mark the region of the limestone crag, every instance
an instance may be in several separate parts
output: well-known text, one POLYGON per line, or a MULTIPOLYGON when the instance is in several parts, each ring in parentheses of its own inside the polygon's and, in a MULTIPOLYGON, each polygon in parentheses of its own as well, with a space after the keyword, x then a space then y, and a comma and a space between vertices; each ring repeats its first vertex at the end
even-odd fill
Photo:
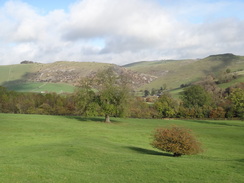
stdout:
POLYGON ((146 74, 136 72, 113 64, 101 65, 97 67, 97 65, 93 67, 93 65, 91 64, 98 64, 100 63, 89 63, 90 65, 89 66, 85 65, 82 67, 80 64, 79 67, 76 63, 72 64, 67 64, 67 62, 55 62, 55 63, 47 65, 44 64, 37 72, 28 74, 28 80, 34 82, 40 82, 61 83, 67 83, 75 85, 77 85, 81 79, 88 76, 90 77, 95 76, 97 72, 105 69, 109 67, 112 67, 115 73, 126 76, 131 84, 135 87, 139 87, 145 84, 147 84, 157 79, 157 76, 146 74))

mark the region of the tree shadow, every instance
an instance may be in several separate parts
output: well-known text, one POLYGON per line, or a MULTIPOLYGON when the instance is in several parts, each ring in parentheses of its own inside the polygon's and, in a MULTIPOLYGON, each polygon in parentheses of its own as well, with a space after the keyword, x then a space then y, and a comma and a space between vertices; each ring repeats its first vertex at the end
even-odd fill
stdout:
POLYGON ((242 163, 244 163, 244 159, 238 159, 235 161, 242 163))
POLYGON ((2 87, 3 86, 9 89, 10 90, 20 91, 26 89, 36 89, 34 88, 29 87, 31 86, 27 87, 24 84, 28 82, 34 82, 33 79, 36 74, 35 73, 27 72, 26 73, 22 75, 20 79, 6 81, 2 83, 2 87))
POLYGON ((187 120, 187 122, 191 122, 203 124, 217 125, 228 126, 243 127, 244 127, 244 125, 240 125, 230 124, 223 122, 211 122, 213 121, 209 122, 211 121, 199 120, 187 120))
POLYGON ((153 155, 160 156, 164 156, 173 157, 173 156, 172 154, 160 152, 152 150, 142 148, 138 147, 128 146, 129 147, 125 147, 127 148, 141 154, 153 155))
MULTIPOLYGON (((104 122, 105 124, 104 120, 105 122, 105 118, 101 117, 89 117, 75 116, 64 116, 69 119, 73 119, 83 122, 92 122, 90 121, 95 122, 104 122)), ((111 118, 111 123, 119 123, 120 121, 112 119, 111 118)))

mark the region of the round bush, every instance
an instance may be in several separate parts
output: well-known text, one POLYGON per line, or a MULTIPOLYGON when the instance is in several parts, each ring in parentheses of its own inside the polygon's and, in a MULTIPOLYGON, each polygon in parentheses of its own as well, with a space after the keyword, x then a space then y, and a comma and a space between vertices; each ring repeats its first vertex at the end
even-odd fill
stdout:
POLYGON ((153 139, 152 146, 163 151, 170 152, 176 157, 183 155, 190 155, 197 154, 201 152, 202 152, 201 144, 197 141, 194 135, 190 133, 190 130, 185 128, 176 126, 173 126, 169 128, 158 128, 153 135, 153 139))

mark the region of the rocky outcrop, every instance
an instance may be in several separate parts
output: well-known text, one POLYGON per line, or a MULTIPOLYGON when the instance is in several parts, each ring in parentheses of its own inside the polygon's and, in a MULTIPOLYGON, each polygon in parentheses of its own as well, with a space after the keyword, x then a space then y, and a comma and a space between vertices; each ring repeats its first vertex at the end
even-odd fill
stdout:
POLYGON ((119 75, 123 75, 127 77, 129 81, 135 88, 151 82, 158 78, 158 77, 147 74, 138 73, 134 71, 115 65, 112 64, 102 65, 98 67, 94 64, 100 64, 98 63, 93 63, 88 67, 87 65, 83 66, 81 65, 83 64, 78 65, 74 63, 67 64, 67 62, 57 62, 50 65, 45 65, 40 69, 36 72, 28 75, 28 80, 34 82, 40 82, 61 83, 67 83, 75 85, 78 84, 81 79, 81 78, 94 75, 99 71, 108 68, 108 67, 112 67, 114 71, 115 72, 119 75))

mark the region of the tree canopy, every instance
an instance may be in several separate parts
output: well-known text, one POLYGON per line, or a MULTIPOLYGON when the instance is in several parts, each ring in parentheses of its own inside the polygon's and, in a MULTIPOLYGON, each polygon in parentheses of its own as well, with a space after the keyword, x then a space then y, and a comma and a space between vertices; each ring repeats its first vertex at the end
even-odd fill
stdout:
POLYGON ((79 94, 78 95, 81 102, 81 108, 84 113, 89 114, 95 114, 94 111, 100 111, 105 117, 105 122, 110 122, 110 116, 122 117, 126 115, 130 98, 130 87, 127 78, 118 74, 114 71, 112 67, 102 71, 98 72, 95 76, 86 78, 81 82, 79 94))
POLYGON ((160 117, 167 118, 169 118, 174 117, 177 112, 177 109, 178 105, 177 101, 173 99, 171 95, 169 93, 165 93, 163 94, 162 94, 154 104, 154 106, 159 113, 160 113, 160 117))
POLYGON ((203 107, 205 105, 210 105, 212 101, 212 99, 210 95, 207 91, 205 91, 203 87, 199 85, 194 85, 187 88, 186 87, 182 93, 182 94, 181 98, 183 102, 185 107, 190 107, 188 108, 197 107, 203 107))

